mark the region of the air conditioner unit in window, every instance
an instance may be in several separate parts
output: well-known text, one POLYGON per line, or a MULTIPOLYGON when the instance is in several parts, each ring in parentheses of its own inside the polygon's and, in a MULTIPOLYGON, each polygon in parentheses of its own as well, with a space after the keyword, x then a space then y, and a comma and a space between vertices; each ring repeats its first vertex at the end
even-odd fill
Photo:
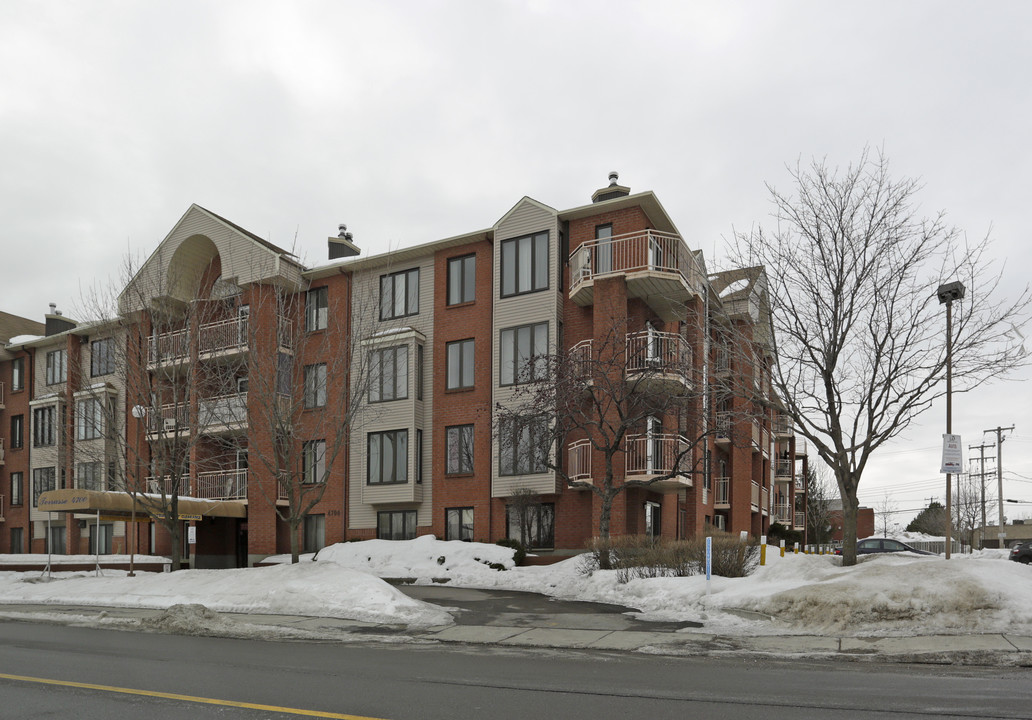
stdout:
POLYGON ((714 526, 718 529, 722 531, 726 531, 726 520, 725 516, 721 515, 715 515, 713 521, 714 526))
POLYGON ((163 429, 167 432, 171 431, 175 431, 177 426, 177 422, 175 418, 163 418, 163 429))

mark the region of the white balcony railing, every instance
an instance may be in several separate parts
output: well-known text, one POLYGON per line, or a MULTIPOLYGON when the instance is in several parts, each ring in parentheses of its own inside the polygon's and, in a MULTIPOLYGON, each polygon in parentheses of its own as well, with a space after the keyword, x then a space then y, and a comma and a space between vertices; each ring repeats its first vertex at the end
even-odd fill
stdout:
POLYGON ((217 500, 246 499, 247 495, 247 479, 248 471, 243 469, 213 471, 197 473, 197 497, 207 499, 217 500))
POLYGON ((760 496, 761 494, 761 509, 764 511, 769 511, 770 504, 769 501, 769 489, 762 486, 760 496))
POLYGON ((568 453, 568 474, 571 480, 580 481, 591 481, 591 446, 590 441, 585 439, 573 443, 569 446, 568 453))
POLYGON ((790 417, 781 413, 775 413, 773 421, 774 433, 778 436, 789 436, 793 435, 793 431, 792 422, 790 417))
POLYGON ((235 318, 202 324, 199 328, 198 349, 200 353, 207 353, 218 352, 247 346, 249 337, 249 321, 247 315, 235 318))
POLYGON ((208 428, 218 426, 227 426, 236 427, 245 425, 247 421, 247 392, 202 399, 199 403, 198 412, 198 425, 202 428, 208 428))
POLYGON ((186 359, 189 355, 189 332, 185 329, 158 334, 149 336, 149 364, 157 364, 186 359))
POLYGON ((794 512, 794 527, 797 529, 803 529, 805 525, 805 512, 794 512))
POLYGON ((645 271, 662 272, 680 275, 685 284, 697 292, 701 289, 703 276, 696 260, 680 236, 653 230, 646 230, 587 242, 578 247, 570 254, 571 282, 574 289, 580 284, 596 277, 612 274, 645 271))
POLYGON ((573 377, 586 379, 590 377, 592 372, 592 339, 586 339, 576 344, 571 348, 569 358, 571 366, 571 373, 573 377))
POLYGON ((806 487, 805 478, 797 476, 794 480, 795 493, 806 493, 806 487))
POLYGON ((760 506, 760 485, 756 482, 752 480, 751 487, 751 505, 753 511, 758 511, 760 506))
POLYGON ((785 480, 790 480, 793 476, 794 463, 791 459, 783 458, 777 458, 775 464, 775 477, 785 480))
POLYGON ((167 404, 160 407, 157 413, 149 414, 149 432, 153 433, 174 434, 188 428, 189 412, 189 403, 183 402, 167 404))
POLYGON ((672 434, 644 434, 628 436, 626 444, 627 450, 626 475, 661 475, 677 471, 681 474, 688 474, 691 469, 691 444, 683 437, 672 434))
POLYGON ((793 510, 791 505, 787 503, 775 503, 772 515, 773 521, 786 525, 791 525, 793 518, 793 510))
POLYGON ((653 371, 690 377, 692 365, 692 348, 680 334, 648 330, 627 335, 626 366, 628 372, 636 372, 653 371))
POLYGON ((729 495, 730 485, 730 477, 721 477, 716 479, 714 487, 715 489, 715 506, 730 505, 729 495))

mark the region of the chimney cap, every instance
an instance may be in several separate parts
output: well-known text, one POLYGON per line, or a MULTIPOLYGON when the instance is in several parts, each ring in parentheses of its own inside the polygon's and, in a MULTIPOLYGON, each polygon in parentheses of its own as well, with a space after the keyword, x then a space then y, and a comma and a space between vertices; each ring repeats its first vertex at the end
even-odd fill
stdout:
POLYGON ((609 172, 608 178, 609 182, 609 186, 596 190, 592 195, 592 203, 596 203, 621 197, 624 197, 630 194, 630 188, 619 184, 619 173, 614 170, 609 172))

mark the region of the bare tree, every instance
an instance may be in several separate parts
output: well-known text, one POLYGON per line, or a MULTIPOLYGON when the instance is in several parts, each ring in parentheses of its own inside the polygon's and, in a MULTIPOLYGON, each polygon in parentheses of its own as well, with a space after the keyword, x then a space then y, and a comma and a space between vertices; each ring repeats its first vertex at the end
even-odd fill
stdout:
POLYGON ((1027 354, 1009 333, 1026 325, 1029 306, 1028 287, 1017 298, 998 300, 1000 276, 991 269, 988 238, 969 244, 961 231, 947 225, 943 213, 927 219, 920 216, 915 199, 920 186, 917 180, 891 178, 887 158, 864 151, 857 162, 841 172, 821 161, 793 169, 794 193, 784 193, 771 187, 775 228, 735 234, 734 261, 765 265, 770 283, 771 317, 778 349, 773 382, 797 428, 835 475, 843 504, 843 564, 855 565, 859 483, 871 455, 887 441, 903 432, 920 412, 945 393, 945 321, 935 295, 939 284, 960 279, 968 293, 954 310, 953 363, 954 391, 971 390, 990 378, 1001 377, 1027 361, 1027 354))
POLYGON ((953 476, 956 480, 956 488, 953 500, 953 518, 958 537, 962 537, 972 550, 975 546, 984 523, 985 513, 991 513, 995 508, 995 494, 989 487, 988 494, 981 478, 977 475, 966 473, 953 476))
POLYGON ((890 530, 897 524, 893 521, 893 517, 898 511, 898 505, 892 498, 890 494, 886 492, 877 507, 878 520, 880 527, 880 534, 884 537, 890 536, 890 530))
POLYGON ((808 466, 805 480, 806 486, 806 505, 807 535, 816 545, 825 544, 830 541, 830 536, 833 500, 837 494, 835 486, 831 480, 825 467, 815 463, 808 466))
POLYGON ((520 487, 513 490, 507 505, 509 511, 514 518, 519 528, 520 536, 519 541, 525 548, 530 547, 530 540, 533 536, 535 515, 531 510, 540 503, 540 495, 530 488, 520 487))

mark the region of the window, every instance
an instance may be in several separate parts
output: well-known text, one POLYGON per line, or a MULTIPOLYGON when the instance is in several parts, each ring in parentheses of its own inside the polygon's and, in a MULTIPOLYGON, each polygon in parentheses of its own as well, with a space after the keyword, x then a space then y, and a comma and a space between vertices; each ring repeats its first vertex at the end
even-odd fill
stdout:
POLYGON ((423 482, 423 433, 422 429, 416 429, 416 436, 415 459, 415 467, 416 483, 419 484, 423 482))
POLYGON ((113 524, 101 524, 91 523, 89 526, 89 554, 111 554, 112 550, 113 524))
POLYGON ((308 291, 306 295, 306 331, 313 331, 326 329, 328 324, 328 287, 320 287, 308 291))
POLYGON ((501 296, 505 297, 543 290, 548 288, 549 252, 548 232, 542 232, 535 234, 503 241, 501 245, 501 296))
POLYGON ((76 479, 75 486, 77 489, 102 491, 107 489, 103 472, 103 462, 82 462, 77 464, 76 469, 76 479))
POLYGON ((325 440, 314 440, 303 443, 302 468, 303 482, 309 484, 324 482, 326 468, 325 464, 326 444, 325 440))
POLYGON ((541 503, 521 506, 511 505, 506 506, 507 524, 507 537, 511 539, 518 539, 526 548, 549 548, 554 547, 554 503, 541 503))
POLYGON ((12 362, 12 391, 19 391, 24 389, 25 381, 25 371, 24 373, 25 363, 23 357, 17 357, 12 362))
POLYGON ((81 440, 96 439, 102 436, 104 426, 103 409, 102 401, 97 398, 87 398, 77 402, 75 419, 76 439, 81 440))
POLYGON ((473 541, 473 524, 474 510, 471 506, 461 508, 450 508, 446 509, 446 527, 445 540, 457 540, 471 542, 473 541))
POLYGON ((49 532, 45 537, 45 551, 58 555, 65 554, 66 542, 66 528, 63 526, 52 526, 49 532))
POLYGON ((110 374, 115 371, 115 359, 114 355, 115 347, 113 338, 106 338, 91 342, 91 377, 95 377, 110 374))
POLYGON ((548 322, 540 323, 502 330, 500 337, 500 384, 504 386, 529 382, 541 379, 545 377, 548 346, 548 322))
POLYGON ((23 472, 12 472, 10 475, 10 499, 11 505, 23 505, 23 472))
POLYGON ((408 398, 408 346, 403 345, 379 350, 375 350, 370 353, 370 379, 369 402, 383 402, 408 398))
POLYGON ((419 288, 419 268, 381 276, 380 281, 381 302, 380 307, 380 321, 418 314, 419 310, 418 296, 419 288))
POLYGON ((377 535, 378 539, 395 540, 407 540, 414 539, 416 535, 416 510, 406 511, 385 511, 377 513, 377 535))
POLYGON ((11 417, 11 445, 12 449, 22 448, 24 441, 24 415, 15 415, 11 417))
POLYGON ((313 408, 326 406, 327 397, 327 377, 325 364, 317 364, 304 367, 304 408, 313 408))
POLYGON ((613 269, 613 256, 612 223, 595 227, 595 238, 597 242, 595 252, 595 274, 611 273, 613 269))
POLYGON ((65 382, 67 378, 67 350, 57 350, 46 353, 46 384, 50 385, 65 382))
POLYGON ((11 528, 10 535, 10 553, 15 554, 19 554, 24 553, 23 537, 24 538, 23 528, 11 528))
POLYGON ((39 408, 33 409, 33 447, 40 447, 53 446, 55 443, 56 431, 56 423, 55 421, 56 409, 53 405, 48 407, 39 408))
POLYGON ((471 388, 474 384, 474 339, 469 339, 447 343, 447 373, 446 388, 450 390, 464 388, 471 388))
POLYGON ((453 426, 446 428, 446 474, 468 474, 473 472, 473 433, 474 425, 453 426))
POLYGON ((448 263, 447 296, 447 305, 453 305, 475 301, 475 254, 462 257, 449 259, 448 263))
POLYGON ((292 396, 292 357, 284 353, 279 353, 277 357, 277 379, 276 384, 277 392, 282 395, 288 396, 292 396))
POLYGON ((543 420, 536 420, 519 423, 503 419, 499 432, 500 475, 517 475, 542 473, 547 471, 546 462, 547 458, 546 427, 543 420))
POLYGON ((417 345, 416 348, 417 357, 416 378, 416 399, 422 401, 423 399, 423 394, 424 358, 424 347, 421 345, 417 345))
POLYGON ((367 480, 368 484, 394 484, 407 482, 407 456, 408 434, 407 430, 394 430, 368 434, 368 459, 367 480))
POLYGON ((32 503, 34 507, 38 507, 38 502, 40 494, 47 491, 56 489, 56 467, 46 467, 33 469, 33 499, 32 503))
POLYGON ((305 553, 314 553, 325 547, 325 514, 311 514, 304 517, 303 532, 303 546, 302 551, 305 553))

